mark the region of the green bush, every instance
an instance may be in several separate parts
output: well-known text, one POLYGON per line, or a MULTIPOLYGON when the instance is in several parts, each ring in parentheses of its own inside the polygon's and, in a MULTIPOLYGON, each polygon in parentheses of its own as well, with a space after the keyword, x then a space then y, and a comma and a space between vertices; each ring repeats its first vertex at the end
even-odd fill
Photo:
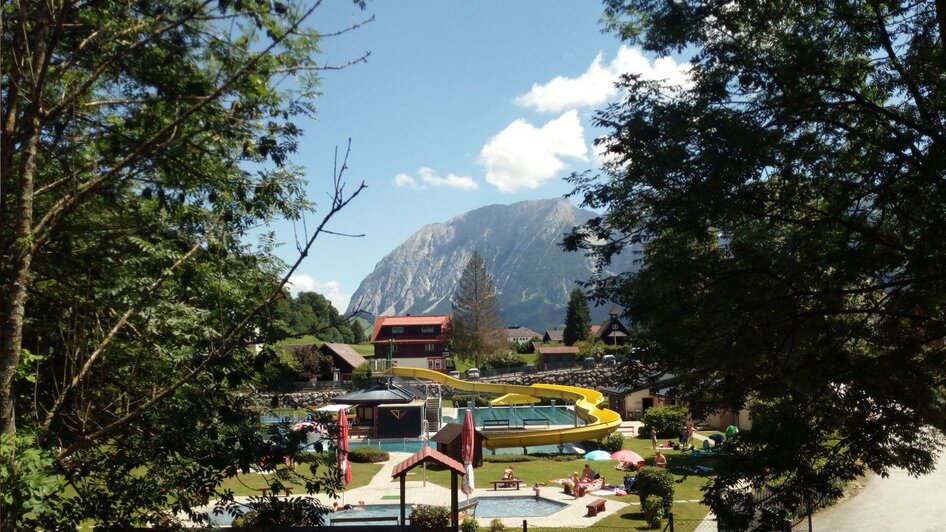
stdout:
POLYGON ((475 396, 475 406, 480 407, 486 407, 488 403, 488 399, 480 395, 472 396, 474 395, 454 395, 452 398, 455 407, 461 409, 461 414, 463 409, 467 407, 469 401, 474 400, 475 396))
POLYGON ((298 526, 313 527, 322 525, 322 517, 327 510, 311 500, 302 498, 281 499, 274 497, 253 497, 250 503, 252 510, 243 515, 239 526, 254 527, 287 527, 298 526))
POLYGON ((450 526, 450 510, 445 507, 420 504, 413 507, 410 518, 411 525, 420 528, 437 528, 450 526))
POLYGON ((661 498, 655 495, 648 495, 641 503, 643 513, 648 524, 652 528, 658 528, 660 525, 664 514, 663 505, 661 498))
POLYGON ((510 463, 527 462, 536 460, 539 458, 529 455, 484 455, 483 458, 484 462, 495 463, 510 463))
POLYGON ((370 363, 366 362, 353 369, 351 376, 353 385, 357 387, 367 387, 371 382, 371 374, 370 363))
POLYGON ((349 461, 357 463, 375 463, 387 461, 389 458, 389 453, 379 448, 368 446, 350 448, 348 455, 349 461))
POLYGON ((663 438, 671 437, 675 438, 679 437, 681 429, 686 426, 686 421, 687 411, 683 406, 650 407, 644 414, 643 421, 645 428, 644 435, 649 436, 652 428, 656 429, 658 437, 663 438))
POLYGON ((489 532, 495 532, 504 531, 506 528, 500 519, 496 518, 498 519, 493 519, 490 523, 489 532))
POLYGON ((665 469, 654 467, 644 467, 638 473, 636 480, 637 491, 642 502, 649 496, 654 495, 662 499, 664 513, 668 515, 672 508, 674 491, 675 484, 671 473, 665 469))
POLYGON ((622 449, 624 442, 624 435, 619 432, 615 431, 608 436, 602 443, 603 447, 608 451, 612 453, 622 449))
POLYGON ((524 365, 524 361, 518 354, 511 352, 503 352, 486 355, 482 361, 482 368, 494 369, 518 367, 524 365))
POLYGON ((467 517, 461 523, 459 528, 461 532, 479 532, 479 527, 478 522, 475 518, 467 517))

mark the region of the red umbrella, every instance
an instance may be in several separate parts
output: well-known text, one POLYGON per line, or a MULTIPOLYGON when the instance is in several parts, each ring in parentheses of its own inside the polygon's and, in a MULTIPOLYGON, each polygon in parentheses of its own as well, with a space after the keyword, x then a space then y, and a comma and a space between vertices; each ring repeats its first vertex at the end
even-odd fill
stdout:
POLYGON ((339 431, 337 443, 339 469, 344 485, 351 483, 351 469, 348 460, 348 450, 349 428, 345 409, 339 409, 339 431))
POLYGON ((633 451, 629 450, 620 450, 611 454, 611 459, 618 460, 622 462, 628 462, 636 466, 640 462, 644 461, 644 458, 637 453, 633 451))
POLYGON ((474 455, 475 436, 473 419, 471 410, 467 409, 461 431, 461 455, 466 471, 461 487, 461 491, 468 496, 474 491, 474 476, 472 463, 474 455))

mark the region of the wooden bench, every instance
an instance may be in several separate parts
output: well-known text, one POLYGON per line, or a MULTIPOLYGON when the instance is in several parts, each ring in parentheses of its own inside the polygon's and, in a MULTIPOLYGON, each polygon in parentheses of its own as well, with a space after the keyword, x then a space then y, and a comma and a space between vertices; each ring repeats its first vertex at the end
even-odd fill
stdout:
POLYGON ((605 511, 605 507, 606 499, 597 499, 585 505, 588 511, 587 517, 594 517, 598 515, 598 513, 605 511))
POLYGON ((510 487, 514 484, 516 489, 519 490, 521 485, 524 482, 520 479, 508 479, 504 480, 497 480, 489 481, 493 486, 495 492, 499 487, 510 487))
POLYGON ((550 423, 548 419, 544 418, 528 418, 522 420, 524 426, 542 426, 549 427, 550 423))
POLYGON ((507 427, 508 429, 509 424, 509 420, 491 419, 487 419, 482 421, 482 425, 484 429, 488 427, 507 427))

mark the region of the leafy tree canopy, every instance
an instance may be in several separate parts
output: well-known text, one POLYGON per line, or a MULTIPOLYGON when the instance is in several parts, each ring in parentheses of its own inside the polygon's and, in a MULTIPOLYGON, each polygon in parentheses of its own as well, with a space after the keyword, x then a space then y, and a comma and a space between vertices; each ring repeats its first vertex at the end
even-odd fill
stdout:
POLYGON ((932 0, 915 2, 660 2, 607 0, 604 21, 620 37, 655 53, 692 52, 689 84, 674 88, 627 74, 620 82, 624 100, 597 113, 596 124, 611 131, 600 143, 607 153, 604 176, 573 175, 574 193, 603 214, 577 229, 564 241, 567 249, 589 249, 602 265, 619 252, 640 252, 641 272, 594 280, 592 296, 626 307, 640 351, 682 378, 681 390, 700 409, 753 407, 754 427, 733 445, 734 461, 717 478, 708 496, 718 514, 733 506, 720 502, 726 487, 772 485, 789 512, 798 510, 811 490, 837 495, 839 483, 869 468, 882 474, 897 465, 916 475, 930 471, 946 425, 946 281, 941 264, 946 263, 946 174, 946 5, 932 0))
MULTIPOLYGON (((315 210, 303 195, 302 169, 290 164, 301 130, 297 122, 312 115, 318 72, 327 66, 314 61, 322 35, 305 22, 319 3, 220 1, 78 2, 56 0, 2 4, 0 182, 0 427, 3 462, 2 493, 22 493, 14 505, 4 507, 4 526, 62 530, 86 522, 117 529, 160 522, 159 515, 186 511, 216 490, 223 479, 267 456, 276 464, 296 447, 277 443, 257 431, 260 410, 241 390, 252 390, 275 353, 252 346, 268 339, 274 302, 294 265, 287 265, 272 255, 273 235, 263 234, 259 247, 246 244, 245 233, 278 217, 295 220, 315 210)), ((330 180, 330 201, 321 207, 322 220, 298 247, 303 257, 331 218, 362 189, 343 194, 340 171, 330 180)))

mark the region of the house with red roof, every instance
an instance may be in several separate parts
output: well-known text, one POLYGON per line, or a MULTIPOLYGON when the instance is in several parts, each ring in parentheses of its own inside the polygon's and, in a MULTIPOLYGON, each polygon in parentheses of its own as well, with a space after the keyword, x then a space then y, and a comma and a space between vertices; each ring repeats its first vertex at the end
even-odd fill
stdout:
POLYGON ((446 359, 449 354, 449 344, 452 338, 451 316, 443 315, 408 316, 380 316, 375 319, 372 331, 371 343, 374 345, 375 359, 384 360, 390 352, 394 363, 400 366, 424 368, 447 372, 446 359))

